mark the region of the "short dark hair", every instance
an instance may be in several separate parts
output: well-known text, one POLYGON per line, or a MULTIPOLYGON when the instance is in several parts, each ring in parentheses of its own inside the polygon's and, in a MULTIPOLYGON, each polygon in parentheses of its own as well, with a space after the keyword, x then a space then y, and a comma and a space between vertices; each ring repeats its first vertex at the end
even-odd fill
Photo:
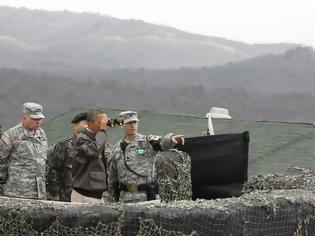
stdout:
POLYGON ((95 120, 98 114, 105 114, 105 112, 100 110, 96 110, 88 112, 87 117, 87 122, 91 122, 95 120))

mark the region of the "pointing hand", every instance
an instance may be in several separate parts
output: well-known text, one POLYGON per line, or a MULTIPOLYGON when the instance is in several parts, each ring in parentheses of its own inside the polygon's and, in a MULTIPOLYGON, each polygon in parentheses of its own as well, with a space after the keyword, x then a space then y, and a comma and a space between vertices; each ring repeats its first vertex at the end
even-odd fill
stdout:
POLYGON ((184 145, 185 140, 183 135, 175 135, 171 136, 171 138, 172 142, 176 144, 180 144, 184 145))

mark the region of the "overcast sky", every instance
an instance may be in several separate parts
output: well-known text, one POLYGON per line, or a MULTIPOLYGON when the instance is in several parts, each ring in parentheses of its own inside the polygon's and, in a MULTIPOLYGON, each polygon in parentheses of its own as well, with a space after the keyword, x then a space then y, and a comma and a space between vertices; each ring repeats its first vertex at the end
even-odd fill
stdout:
POLYGON ((147 22, 172 26, 185 31, 207 35, 214 36, 251 43, 268 43, 289 42, 315 46, 315 0, 153 0, 42 0, 0 0, 0 5, 19 7, 26 7, 31 9, 62 10, 66 9, 71 11, 80 12, 96 12, 114 17, 125 19, 140 19, 147 22))

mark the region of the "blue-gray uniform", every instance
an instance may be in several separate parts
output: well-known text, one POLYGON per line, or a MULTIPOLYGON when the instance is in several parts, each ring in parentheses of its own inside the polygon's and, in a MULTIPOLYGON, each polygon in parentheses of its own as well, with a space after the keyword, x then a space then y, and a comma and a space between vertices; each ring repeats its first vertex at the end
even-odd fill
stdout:
POLYGON ((15 197, 38 199, 46 199, 45 174, 45 168, 47 156, 47 139, 44 131, 40 128, 36 130, 30 131, 26 130, 21 123, 14 127, 3 133, 3 134, 0 140, 0 180, 4 185, 4 196, 15 197))
POLYGON ((116 143, 113 148, 113 158, 110 162, 109 171, 109 193, 113 195, 115 183, 119 185, 121 190, 120 197, 120 202, 140 202, 150 200, 154 200, 155 194, 158 195, 158 187, 155 181, 155 171, 154 169, 156 152, 168 150, 174 146, 174 143, 170 140, 173 134, 169 134, 163 137, 163 138, 155 136, 145 136, 141 134, 137 134, 134 140, 128 144, 123 139, 116 143))

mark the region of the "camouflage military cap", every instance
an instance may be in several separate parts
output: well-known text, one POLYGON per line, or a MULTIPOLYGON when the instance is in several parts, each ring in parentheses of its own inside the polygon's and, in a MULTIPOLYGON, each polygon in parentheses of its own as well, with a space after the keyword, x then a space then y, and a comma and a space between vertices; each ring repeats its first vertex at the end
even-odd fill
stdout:
POLYGON ((73 124, 77 123, 83 120, 87 120, 87 112, 83 112, 83 113, 76 114, 74 117, 71 121, 72 125, 73 124))
POLYGON ((136 116, 138 115, 137 112, 131 111, 126 111, 122 112, 119 114, 121 119, 125 122, 123 123, 128 123, 132 121, 139 121, 138 117, 136 116))
POLYGON ((23 104, 23 109, 24 113, 25 113, 29 116, 34 119, 41 119, 45 118, 45 117, 42 112, 43 112, 43 109, 41 105, 36 103, 30 102, 28 102, 23 104))

